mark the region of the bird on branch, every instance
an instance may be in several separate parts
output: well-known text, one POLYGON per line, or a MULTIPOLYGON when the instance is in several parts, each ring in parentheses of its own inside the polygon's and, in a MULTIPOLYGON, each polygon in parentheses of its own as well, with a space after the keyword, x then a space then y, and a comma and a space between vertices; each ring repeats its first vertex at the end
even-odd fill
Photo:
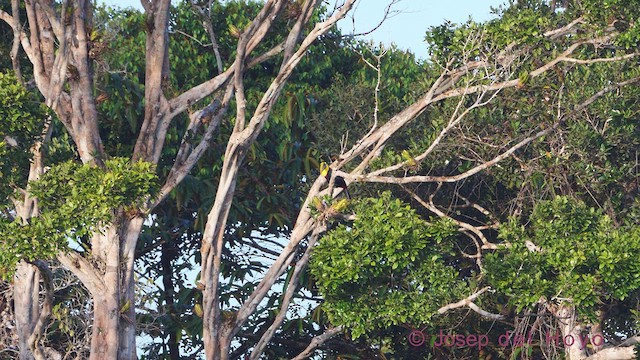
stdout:
MULTIPOLYGON (((334 181, 335 186, 338 188, 342 188, 344 191, 348 199, 352 199, 348 191, 346 182, 342 176, 335 176, 334 181)), ((324 162, 321 162, 320 167, 320 172, 321 176, 324 176, 326 180, 330 182, 332 175, 332 170, 328 164, 324 162)))

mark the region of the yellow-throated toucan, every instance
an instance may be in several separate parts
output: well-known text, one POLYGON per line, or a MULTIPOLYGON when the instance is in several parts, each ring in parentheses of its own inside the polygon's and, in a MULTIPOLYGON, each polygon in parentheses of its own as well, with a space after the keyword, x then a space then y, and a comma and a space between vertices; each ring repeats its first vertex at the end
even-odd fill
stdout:
MULTIPOLYGON (((347 185, 343 177, 337 175, 334 179, 334 183, 337 188, 341 188, 345 190, 344 191, 348 199, 351 199, 350 195, 347 188, 347 185)), ((320 172, 321 176, 324 176, 327 181, 330 181, 332 173, 332 170, 328 164, 324 162, 321 162, 320 167, 320 172)))

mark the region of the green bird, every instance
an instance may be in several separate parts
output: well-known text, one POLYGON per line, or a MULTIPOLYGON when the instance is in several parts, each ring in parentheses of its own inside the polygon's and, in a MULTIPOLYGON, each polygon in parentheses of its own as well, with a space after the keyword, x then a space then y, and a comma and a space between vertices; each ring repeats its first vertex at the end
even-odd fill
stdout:
MULTIPOLYGON (((337 188, 341 188, 345 190, 344 191, 348 199, 352 199, 348 191, 346 182, 342 176, 336 176, 334 180, 334 183, 337 188)), ((332 170, 328 164, 324 162, 321 162, 320 167, 320 174, 325 177, 327 181, 330 181, 332 174, 332 170)))

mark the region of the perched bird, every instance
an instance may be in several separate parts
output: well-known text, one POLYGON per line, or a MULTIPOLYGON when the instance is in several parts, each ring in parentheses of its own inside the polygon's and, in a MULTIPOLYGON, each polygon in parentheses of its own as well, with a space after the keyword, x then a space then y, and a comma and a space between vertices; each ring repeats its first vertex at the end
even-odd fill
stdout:
MULTIPOLYGON (((345 190, 344 191, 348 199, 351 199, 350 195, 347 188, 347 185, 343 177, 337 175, 334 179, 334 183, 337 188, 341 188, 345 190)), ((320 174, 325 177, 328 181, 330 181, 332 174, 332 170, 328 164, 324 162, 321 162, 320 167, 320 174)))

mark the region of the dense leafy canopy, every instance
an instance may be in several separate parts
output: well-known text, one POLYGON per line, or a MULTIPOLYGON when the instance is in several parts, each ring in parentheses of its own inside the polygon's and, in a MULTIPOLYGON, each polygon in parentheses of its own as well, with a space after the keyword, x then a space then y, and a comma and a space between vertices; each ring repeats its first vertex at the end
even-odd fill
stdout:
POLYGON ((39 216, 29 219, 27 224, 23 224, 21 219, 1 224, 0 233, 4 239, 0 253, 0 263, 5 277, 10 276, 18 261, 23 260, 52 259, 58 251, 66 251, 68 245, 81 247, 86 251, 90 246, 90 237, 116 216, 129 216, 137 211, 138 206, 155 193, 157 186, 157 178, 154 167, 150 163, 140 162, 132 164, 127 159, 115 158, 107 161, 104 169, 69 161, 53 167, 38 180, 30 183, 30 194, 38 198, 40 210, 39 216))
POLYGON ((541 301, 554 302, 569 299, 582 316, 595 321, 599 307, 605 303, 624 300, 640 288, 640 229, 636 226, 614 227, 610 219, 600 211, 565 197, 559 197, 551 201, 539 202, 524 226, 515 218, 500 228, 500 237, 509 245, 487 256, 484 270, 489 284, 510 298, 518 310, 533 306, 541 301), (527 246, 527 242, 535 244, 540 250, 533 251, 527 246))
POLYGON ((323 306, 331 322, 348 326, 354 338, 395 325, 411 323, 418 327, 431 324, 438 308, 462 294, 463 284, 458 279, 457 271, 446 264, 448 258, 453 255, 451 239, 456 233, 455 225, 446 221, 426 223, 411 207, 392 197, 390 192, 385 192, 378 198, 368 198, 360 200, 352 206, 358 218, 351 224, 341 224, 327 233, 315 250, 310 267, 324 300, 323 306))
MULTIPOLYGON (((461 282, 467 282, 466 295, 473 293, 478 285, 490 285, 496 292, 494 296, 481 295, 478 304, 499 314, 508 314, 516 325, 529 323, 525 314, 536 310, 542 298, 554 303, 564 299, 575 305, 582 318, 601 317, 608 341, 621 341, 619 334, 633 335, 634 321, 627 309, 637 309, 638 289, 637 245, 638 199, 638 86, 628 86, 606 94, 576 113, 574 109, 609 86, 638 76, 637 60, 617 63, 604 61, 582 66, 575 65, 591 57, 621 57, 638 49, 635 24, 637 4, 633 1, 609 2, 564 2, 561 10, 541 1, 519 1, 506 8, 497 9, 498 18, 486 23, 446 24, 431 29, 427 34, 431 56, 428 62, 408 66, 423 69, 418 77, 383 77, 382 83, 395 81, 405 84, 400 92, 428 85, 444 66, 454 66, 486 58, 497 67, 496 73, 485 77, 471 71, 461 78, 463 83, 491 85, 500 73, 519 80, 519 86, 501 90, 495 99, 470 97, 443 101, 431 107, 397 137, 386 143, 381 157, 372 163, 373 169, 381 169, 406 160, 405 166, 396 169, 397 176, 459 174, 494 157, 500 150, 512 145, 521 134, 531 134, 549 128, 562 116, 562 127, 520 150, 513 156, 465 181, 428 185, 407 186, 411 193, 393 187, 394 196, 405 199, 426 218, 432 217, 434 208, 441 216, 458 219, 468 225, 479 227, 490 242, 511 244, 484 252, 483 263, 474 264, 467 256, 476 249, 466 236, 455 238, 457 260, 453 264, 461 282), (568 44, 602 34, 603 30, 613 26, 621 33, 605 48, 585 46, 575 53, 576 62, 554 64, 551 71, 532 79, 526 74, 556 57, 568 44), (445 137, 431 154, 418 161, 413 158, 430 147, 438 132, 463 109, 483 100, 491 104, 470 110, 462 125, 445 137), (577 17, 586 24, 580 30, 560 38, 549 35, 548 30, 566 26, 577 17), (542 252, 530 252, 525 245, 527 240, 542 248, 542 252), (592 227, 581 228, 580 218, 587 218, 592 227), (431 205, 416 201, 413 192, 431 205)), ((334 129, 349 129, 349 140, 354 142, 372 126, 372 99, 375 83, 358 82, 354 76, 351 87, 337 81, 331 103, 321 118, 330 120, 334 126, 317 130, 339 147, 343 132, 334 129), (345 113, 351 122, 344 123, 345 113)), ((352 260, 364 238, 345 231, 343 237, 355 245, 330 263, 339 265, 335 275, 349 285, 353 275, 341 264, 352 260)), ((334 323, 361 330, 379 313, 363 311, 372 318, 348 316, 343 308, 332 319, 334 323)), ((475 318, 455 320, 480 332, 496 331, 490 322, 477 322, 475 318)), ((338 312, 330 297, 335 289, 319 286, 326 302, 323 307, 338 312)), ((370 195, 384 185, 361 186, 354 184, 356 196, 370 195)), ((400 349, 402 341, 391 345, 370 333, 369 341, 400 349)), ((375 276, 369 281, 349 287, 349 291, 379 284, 375 276)), ((507 349, 495 347, 493 356, 508 357, 507 349)), ((355 308, 377 303, 377 296, 371 296, 366 304, 359 303, 355 308)), ((464 349, 448 348, 451 356, 465 354, 464 349)), ((381 96, 382 115, 386 102, 394 95, 381 96)), ((320 250, 326 241, 336 241, 332 234, 321 240, 320 250)), ((346 297, 342 307, 349 309, 352 298, 346 297)), ((317 280, 320 285, 328 281, 321 272, 317 280)), ((369 221, 372 227, 387 225, 369 221)), ((426 349, 433 354, 444 349, 426 349)), ((328 257, 329 245, 321 256, 328 257)), ((404 306, 393 309, 400 314, 404 306)))

